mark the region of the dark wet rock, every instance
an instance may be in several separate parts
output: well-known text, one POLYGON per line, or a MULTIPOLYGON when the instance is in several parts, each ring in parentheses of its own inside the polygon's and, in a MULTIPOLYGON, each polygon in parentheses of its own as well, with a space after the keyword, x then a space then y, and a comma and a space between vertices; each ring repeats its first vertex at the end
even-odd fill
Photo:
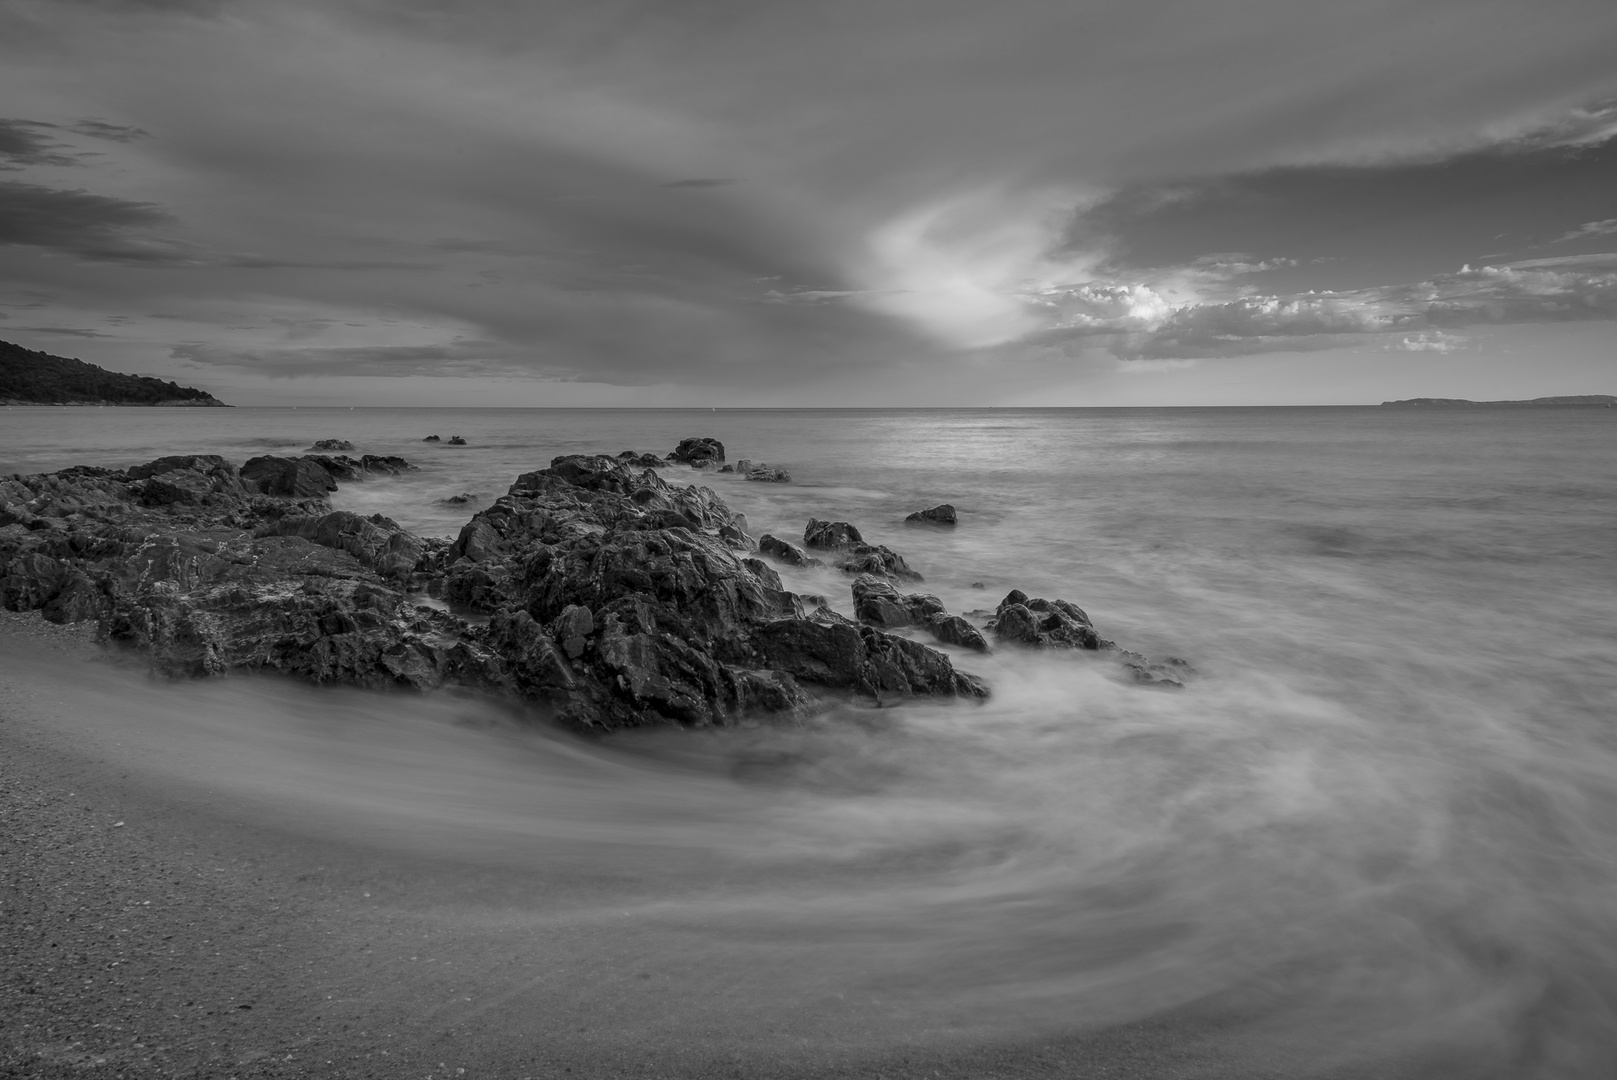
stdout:
POLYGON ((626 450, 617 455, 618 460, 628 466, 635 468, 658 468, 665 467, 667 462, 653 454, 626 450))
POLYGON ((760 553, 791 566, 810 567, 823 565, 822 561, 807 554, 804 550, 789 542, 780 539, 770 534, 764 534, 758 541, 760 553))
POLYGON ((927 594, 901 594, 887 581, 868 575, 857 579, 852 585, 855 614, 859 621, 883 629, 914 627, 926 630, 941 641, 983 652, 988 652, 988 645, 981 632, 960 616, 949 614, 937 597, 927 594))
POLYGON ((784 469, 764 463, 751 466, 744 471, 745 479, 750 481, 774 483, 787 483, 791 481, 791 475, 784 469))
POLYGON ((430 442, 434 443, 441 442, 439 435, 430 435, 423 438, 422 442, 430 442))
POLYGON ((448 441, 447 445, 466 446, 467 442, 464 437, 457 435, 453 435, 448 441))
POLYGON ((195 676, 241 669, 275 670, 320 682, 427 689, 450 682, 547 704, 563 722, 595 730, 654 723, 727 724, 754 713, 797 714, 813 705, 808 686, 893 697, 987 693, 981 681, 960 673, 936 650, 840 619, 811 597, 812 615, 754 550, 742 519, 705 487, 669 485, 653 470, 604 456, 569 455, 517 478, 505 496, 471 518, 453 543, 416 537, 387 518, 332 510, 324 497, 334 484, 408 463, 368 457, 257 458, 238 473, 220 458, 167 458, 125 471, 81 468, 48 475, 0 479, 0 602, 60 621, 97 620, 103 640, 143 651, 160 673, 195 676), (422 592, 450 601, 448 613, 413 603, 422 592))
POLYGON ((910 568, 904 558, 883 545, 860 544, 842 550, 832 565, 846 573, 860 575, 869 574, 919 582, 923 580, 922 575, 910 568))
POLYGON ((316 441, 309 449, 310 451, 329 452, 339 452, 350 451, 356 448, 351 442, 341 439, 322 439, 316 441))
POLYGON ((734 473, 737 471, 734 465, 726 464, 721 466, 717 470, 718 473, 734 473))
POLYGON ((987 697, 987 686, 978 678, 956 671, 946 655, 905 638, 883 633, 868 626, 850 626, 844 622, 801 618, 777 620, 760 626, 753 636, 759 654, 770 666, 805 681, 847 688, 877 696, 954 696, 987 697))
POLYGON ((956 508, 950 504, 940 504, 935 506, 914 512, 906 516, 905 521, 909 523, 947 525, 952 526, 957 524, 956 508))
POLYGON ((442 499, 438 500, 440 504, 445 505, 460 506, 469 504, 475 501, 477 497, 472 493, 468 492, 465 492, 454 495, 448 496, 442 499))
POLYGON ((973 581, 969 587, 975 589, 985 589, 986 587, 984 583, 980 581, 973 581))
POLYGON ((846 522, 811 519, 805 528, 804 537, 804 547, 812 549, 836 550, 863 544, 864 539, 856 527, 846 522))
POLYGON ((288 458, 266 455, 248 460, 240 469, 241 480, 254 486, 256 490, 268 495, 302 498, 323 498, 338 487, 333 475, 317 461, 308 457, 288 458))
POLYGON ((988 626, 989 633, 998 641, 1042 648, 1100 649, 1103 643, 1087 614, 1081 609, 1067 601, 1030 598, 1019 590, 1012 590, 998 606, 988 626))
POLYGON ((673 451, 669 453, 668 460, 688 463, 703 462, 710 462, 716 465, 725 462, 725 452, 723 444, 716 439, 708 437, 684 438, 673 451))
POLYGON ((858 529, 846 522, 811 519, 805 529, 804 538, 805 547, 838 552, 831 565, 849 574, 867 574, 916 581, 923 580, 921 575, 912 569, 902 557, 885 546, 865 543, 858 529))

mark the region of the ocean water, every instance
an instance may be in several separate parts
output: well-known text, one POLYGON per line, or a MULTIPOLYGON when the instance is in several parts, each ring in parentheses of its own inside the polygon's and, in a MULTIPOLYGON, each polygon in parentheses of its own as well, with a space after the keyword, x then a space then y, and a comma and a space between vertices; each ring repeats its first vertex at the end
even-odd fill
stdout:
MULTIPOLYGON (((168 453, 296 453, 318 438, 349 438, 360 452, 403 454, 420 472, 345 486, 333 503, 446 537, 515 478, 565 452, 666 451, 686 435, 717 436, 729 455, 788 468, 787 486, 673 469, 668 480, 708 484, 762 532, 798 540, 808 517, 846 519, 905 556, 952 612, 991 608, 1010 589, 1077 602, 1122 646, 1190 660, 1199 673, 1182 692, 1141 689, 1104 660, 1009 651, 953 656, 994 688, 988 703, 839 708, 806 724, 579 740, 455 694, 403 699, 245 678, 190 685, 136 684, 122 668, 74 678, 141 746, 142 768, 212 778, 224 798, 388 849, 518 870, 551 866, 609 884, 614 930, 703 992, 671 996, 615 984, 621 1023, 721 1028, 769 1053, 825 1039, 851 1045, 1030 1039, 1201 1008, 1239 1017, 1240 1045, 1285 1056, 1288 1075, 1606 1077, 1617 1075, 1617 411, 1585 408, 1418 409, 1340 408, 892 411, 188 410, 0 409, 0 473, 135 463, 168 453), (955 530, 905 526, 907 512, 945 500, 960 510, 955 530), (468 447, 421 443, 426 434, 465 435, 468 447)), ((597 926, 600 892, 575 905, 500 909, 512 925, 597 926)), ((850 611, 847 578, 781 567, 788 588, 825 594, 850 611)))

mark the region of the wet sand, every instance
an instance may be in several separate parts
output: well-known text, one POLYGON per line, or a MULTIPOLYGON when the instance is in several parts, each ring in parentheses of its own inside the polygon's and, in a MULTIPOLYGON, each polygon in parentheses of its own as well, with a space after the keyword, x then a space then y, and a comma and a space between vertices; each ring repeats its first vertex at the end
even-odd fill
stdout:
POLYGON ((1441 1063, 1370 1072, 1335 1068, 1259 1038, 1231 999, 1124 1026, 1099 1029, 1074 1016, 1069 1035, 1001 1040, 979 1032, 959 1040, 869 1028, 854 1001, 843 1016, 796 1025, 792 1000, 760 1001, 758 987, 729 979, 735 964, 705 965, 711 935, 682 942, 613 908, 625 896, 641 901, 636 881, 561 865, 500 865, 352 842, 338 820, 313 830, 197 784, 177 784, 142 766, 140 749, 85 737, 38 671, 56 659, 94 654, 85 634, 9 614, 0 629, 0 943, 0 1075, 36 1077, 455 1077, 1239 1077, 1448 1075, 1441 1063), (547 922, 545 911, 571 911, 575 917, 547 922))

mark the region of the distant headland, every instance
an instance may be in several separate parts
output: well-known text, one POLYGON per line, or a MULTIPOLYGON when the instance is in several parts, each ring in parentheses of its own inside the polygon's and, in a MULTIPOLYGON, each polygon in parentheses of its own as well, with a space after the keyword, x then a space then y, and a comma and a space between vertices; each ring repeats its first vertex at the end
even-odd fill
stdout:
POLYGON ((1468 399, 1436 398, 1425 397, 1381 402, 1383 406, 1585 406, 1612 407, 1617 404, 1617 396, 1607 395, 1565 395, 1516 400, 1473 401, 1468 399))
POLYGON ((204 391, 149 377, 116 373, 78 359, 59 357, 0 340, 0 405, 86 405, 230 407, 204 391))

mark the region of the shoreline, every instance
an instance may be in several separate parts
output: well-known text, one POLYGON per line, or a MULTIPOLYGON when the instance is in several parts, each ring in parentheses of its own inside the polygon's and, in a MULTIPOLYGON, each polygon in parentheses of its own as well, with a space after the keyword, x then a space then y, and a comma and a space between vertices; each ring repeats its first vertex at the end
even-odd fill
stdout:
MULTIPOLYGON (((205 787, 178 786, 142 769, 138 748, 88 737, 44 678, 0 661, 0 756, 7 764, 0 792, 0 927, 9 975, 0 991, 0 1077, 221 1076, 777 1077, 1004 1078, 1096 1075, 1229 1077, 1296 1076, 1296 1068, 1262 1067, 1226 1044, 1241 1025, 1228 1017, 1186 1015, 1013 1044, 975 1041, 944 1045, 888 1036, 873 1045, 854 1026, 813 1039, 791 1038, 718 1017, 707 1030, 644 1011, 681 989, 635 953, 632 943, 657 931, 634 930, 626 953, 619 925, 566 918, 560 934, 545 916, 627 902, 623 886, 558 867, 499 867, 396 852, 346 841, 339 822, 319 837, 205 787)), ((86 631, 6 612, 0 623, 0 656, 40 662, 88 657, 86 631)))

